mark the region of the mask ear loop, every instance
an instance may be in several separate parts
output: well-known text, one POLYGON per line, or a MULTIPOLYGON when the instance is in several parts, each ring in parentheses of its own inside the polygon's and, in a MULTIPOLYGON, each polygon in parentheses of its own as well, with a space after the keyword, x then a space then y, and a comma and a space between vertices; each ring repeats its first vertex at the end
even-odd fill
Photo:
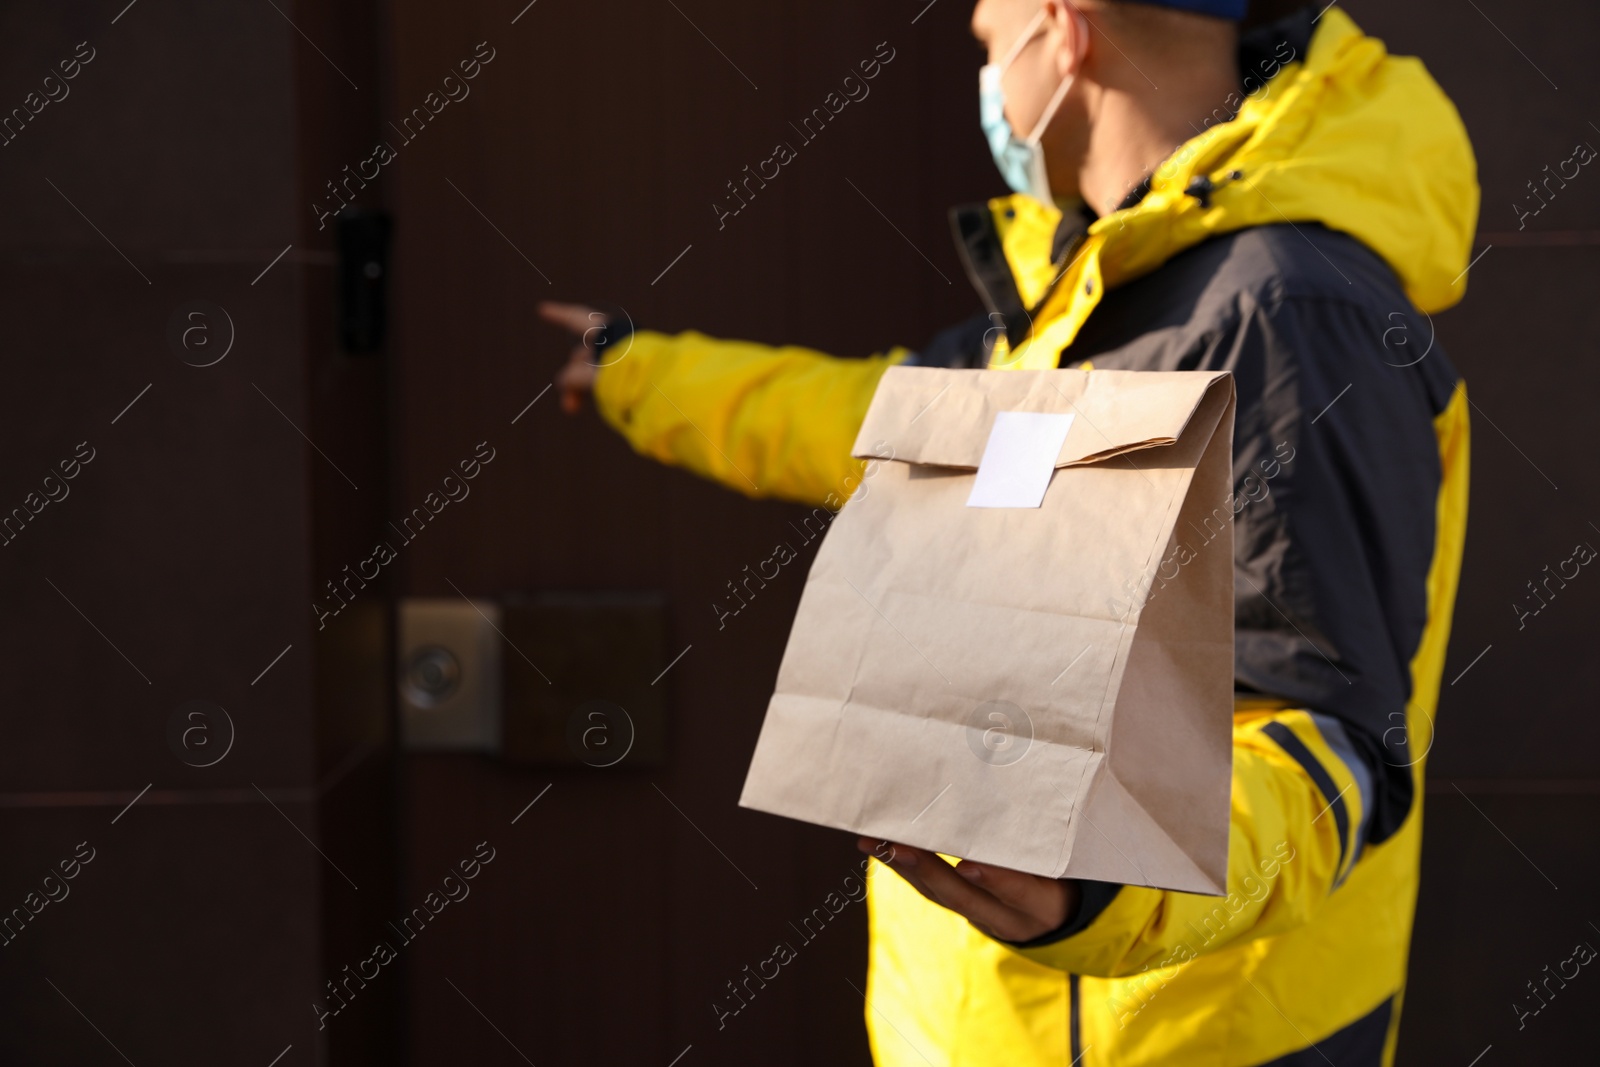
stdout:
POLYGON ((1024 47, 1034 39, 1036 32, 1046 16, 1046 12, 1042 7, 1010 47, 1005 55, 997 65, 1003 74, 1021 52, 1024 47))
MULTIPOLYGON (((1030 146, 1039 144, 1045 131, 1075 80, 1075 72, 1065 76, 1062 82, 1049 101, 1038 122, 1025 141, 1030 146)), ((1081 64, 1087 36, 1079 32, 1076 53, 1076 62, 1081 64)), ((1036 22, 1044 16, 1045 12, 1041 10, 1036 22)))
POLYGON ((1025 140, 1030 146, 1039 144, 1045 131, 1075 80, 1075 74, 1067 74, 1050 100, 1034 129, 1025 140))

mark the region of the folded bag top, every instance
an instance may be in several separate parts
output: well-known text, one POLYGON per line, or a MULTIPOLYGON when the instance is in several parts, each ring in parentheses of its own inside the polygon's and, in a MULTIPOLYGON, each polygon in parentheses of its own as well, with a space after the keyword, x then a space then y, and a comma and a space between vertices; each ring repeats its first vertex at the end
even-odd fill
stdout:
POLYGON ((1231 376, 1204 372, 975 371, 896 367, 884 374, 852 453, 870 460, 864 482, 833 522, 811 568, 740 802, 748 807, 1052 877, 1072 876, 1220 895, 1225 883, 1231 755, 1233 649, 1231 459, 1234 394, 1231 376), (1037 495, 1023 506, 969 506, 1009 422, 1052 424, 1056 432, 1008 438, 1038 469, 1037 495))
POLYGON ((1074 414, 1076 425, 1056 461, 1057 467, 1096 462, 1127 452, 1176 443, 1210 385, 1225 375, 1205 372, 1050 371, 991 373, 901 366, 889 371, 875 394, 851 452, 857 458, 882 458, 884 441, 892 447, 894 459, 911 463, 958 468, 978 467, 996 414, 1004 410, 1074 414))

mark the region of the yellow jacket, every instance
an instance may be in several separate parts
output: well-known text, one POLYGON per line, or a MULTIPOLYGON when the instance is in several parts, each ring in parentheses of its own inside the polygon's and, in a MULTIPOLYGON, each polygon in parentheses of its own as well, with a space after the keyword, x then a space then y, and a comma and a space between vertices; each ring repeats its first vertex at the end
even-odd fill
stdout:
MULTIPOLYGON (((1188 1064, 1216 1066, 1392 1062, 1418 876, 1422 789, 1465 534, 1468 438, 1464 388, 1423 333, 1405 353, 1350 354, 1348 395, 1334 396, 1346 368, 1334 366, 1321 421, 1295 418, 1295 454, 1337 472, 1340 447, 1359 448, 1376 423, 1407 423, 1429 442, 1412 481, 1339 486, 1359 503, 1367 491, 1410 500, 1426 543, 1414 569, 1379 576, 1405 585, 1391 615, 1416 620, 1399 627, 1403 694, 1375 728, 1337 701, 1302 704, 1251 665, 1244 646, 1273 648, 1241 614, 1241 690, 1235 717, 1229 896, 1213 898, 1134 887, 1095 887, 1085 894, 1087 913, 1061 937, 1021 948, 990 939, 885 871, 870 880, 871 952, 866 1018, 875 1059, 882 1065, 1188 1064), (1404 806, 1370 812, 1384 775, 1404 780, 1404 806)), ((1185 143, 1156 171, 1138 202, 1094 222, 1061 259, 1051 259, 1060 212, 1021 196, 991 202, 988 213, 1032 329, 1016 347, 994 343, 991 369, 1129 365, 1104 333, 1139 286, 1179 271, 1178 259, 1227 235, 1271 231, 1289 279, 1271 300, 1329 307, 1368 348, 1392 342, 1380 292, 1390 283, 1401 314, 1437 312, 1460 300, 1478 206, 1475 161, 1457 113, 1417 59, 1395 57, 1332 7, 1237 114, 1185 143), (1324 269, 1317 256, 1350 285, 1350 296, 1295 293, 1296 278, 1324 269), (1351 256, 1367 256, 1373 270, 1358 274, 1351 256)), ((882 370, 913 355, 903 348, 866 359, 837 359, 813 351, 639 331, 596 382, 599 411, 641 453, 704 475, 750 496, 775 496, 837 510, 859 483, 863 466, 848 453, 882 370)), ((1317 345, 1315 329, 1292 343, 1268 337, 1269 363, 1317 345)), ((1322 659, 1361 692, 1337 632, 1322 659)), ((1307 364, 1288 374, 1308 408, 1319 369, 1307 364)), ((1239 557, 1242 581, 1268 581, 1259 559, 1239 557)), ((1320 533, 1288 522, 1295 546, 1316 545, 1320 533)), ((1240 389, 1240 435, 1250 433, 1249 390, 1240 389)), ((1248 321, 1277 324, 1275 304, 1248 321)), ((1260 290, 1239 299, 1271 303, 1260 290)))

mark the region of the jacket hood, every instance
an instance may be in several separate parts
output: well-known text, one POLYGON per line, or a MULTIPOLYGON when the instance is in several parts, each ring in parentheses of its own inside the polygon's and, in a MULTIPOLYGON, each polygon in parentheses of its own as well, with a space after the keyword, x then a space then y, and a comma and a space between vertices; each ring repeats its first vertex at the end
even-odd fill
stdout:
POLYGON ((1241 102, 1236 117, 1210 127, 1178 148, 1149 178, 1149 192, 1135 204, 1094 221, 1063 268, 1050 257, 1060 211, 1021 194, 990 202, 999 236, 1024 305, 1034 309, 1034 341, 1008 354, 1001 345, 991 366, 1051 367, 1108 288, 1136 278, 1207 238, 1252 226, 1276 223, 1317 223, 1355 237, 1388 262, 1416 307, 1431 314, 1461 300, 1480 201, 1475 159, 1461 116, 1418 58, 1391 56, 1381 41, 1365 35, 1343 11, 1335 6, 1322 13, 1303 56, 1286 54, 1280 70, 1241 102))

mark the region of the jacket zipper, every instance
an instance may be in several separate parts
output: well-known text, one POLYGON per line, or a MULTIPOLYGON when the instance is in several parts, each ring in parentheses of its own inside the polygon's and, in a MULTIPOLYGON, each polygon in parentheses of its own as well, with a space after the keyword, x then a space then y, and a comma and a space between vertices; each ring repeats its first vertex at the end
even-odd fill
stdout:
POLYGON ((1070 1065, 1077 1065, 1083 1056, 1081 1045, 1080 976, 1076 974, 1069 974, 1069 1053, 1071 1057, 1070 1065))

